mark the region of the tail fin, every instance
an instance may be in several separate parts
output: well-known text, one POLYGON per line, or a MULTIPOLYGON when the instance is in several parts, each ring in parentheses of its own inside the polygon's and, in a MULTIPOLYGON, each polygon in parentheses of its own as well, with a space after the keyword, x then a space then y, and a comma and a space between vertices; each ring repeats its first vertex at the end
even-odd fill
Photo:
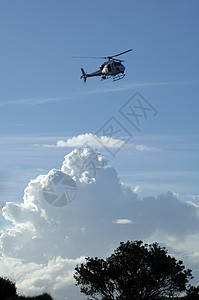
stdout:
POLYGON ((84 79, 84 83, 86 83, 86 79, 87 77, 85 72, 83 68, 81 68, 82 75, 83 76, 79 77, 84 79))

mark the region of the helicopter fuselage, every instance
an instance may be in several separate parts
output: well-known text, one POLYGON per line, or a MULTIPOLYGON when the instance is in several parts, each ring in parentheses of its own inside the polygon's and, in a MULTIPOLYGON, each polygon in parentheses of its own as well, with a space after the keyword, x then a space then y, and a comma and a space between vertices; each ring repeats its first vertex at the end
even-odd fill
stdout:
POLYGON ((124 65, 120 62, 114 61, 108 61, 104 63, 100 66, 100 69, 103 75, 108 76, 113 76, 117 75, 121 73, 124 73, 125 69, 124 65))

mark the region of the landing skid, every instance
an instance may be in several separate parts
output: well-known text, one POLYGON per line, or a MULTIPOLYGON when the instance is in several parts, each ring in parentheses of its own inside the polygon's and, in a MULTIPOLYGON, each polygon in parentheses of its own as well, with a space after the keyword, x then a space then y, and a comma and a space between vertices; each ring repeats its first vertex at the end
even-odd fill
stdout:
POLYGON ((102 77, 101 75, 101 81, 108 79, 112 78, 110 77, 112 76, 107 76, 103 75, 102 77))
POLYGON ((102 77, 101 75, 101 81, 108 79, 110 79, 112 76, 113 80, 113 81, 117 81, 124 78, 125 74, 117 74, 119 75, 110 76, 112 75, 107 76, 103 75, 102 77))
POLYGON ((124 78, 125 76, 125 74, 119 74, 114 76, 113 77, 113 81, 117 81, 124 78))

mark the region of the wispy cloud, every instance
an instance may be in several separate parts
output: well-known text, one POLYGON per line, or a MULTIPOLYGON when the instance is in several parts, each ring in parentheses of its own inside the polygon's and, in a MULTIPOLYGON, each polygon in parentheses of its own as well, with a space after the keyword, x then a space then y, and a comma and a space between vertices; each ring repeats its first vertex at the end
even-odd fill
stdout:
POLYGON ((96 89, 84 92, 82 93, 85 94, 95 94, 112 92, 116 92, 129 90, 142 88, 149 87, 168 86, 175 85, 188 84, 191 82, 175 82, 163 81, 157 82, 159 81, 152 82, 150 81, 146 82, 148 81, 144 82, 134 82, 122 83, 119 85, 109 85, 111 84, 98 88, 94 88, 96 89))
POLYGON ((63 141, 65 140, 59 140, 55 143, 57 144, 44 144, 43 147, 52 148, 59 148, 78 147, 82 147, 87 146, 99 148, 107 147, 112 148, 118 148, 122 146, 123 146, 124 142, 122 139, 115 139, 111 137, 103 136, 99 137, 91 133, 85 133, 87 134, 83 134, 67 139, 69 140, 63 141))
POLYGON ((0 108, 3 107, 9 106, 24 105, 33 105, 31 106, 37 105, 41 105, 43 104, 55 102, 67 100, 70 98, 68 97, 47 97, 45 98, 25 98, 21 99, 13 100, 4 101, 0 102, 0 108))
MULTIPOLYGON (((76 136, 75 136, 66 140, 61 139, 59 140, 54 144, 43 144, 42 146, 46 148, 75 148, 75 147, 79 148, 87 146, 89 147, 100 148, 105 148, 103 147, 110 148, 119 148, 125 145, 125 141, 121 139, 115 139, 111 137, 106 136, 102 136, 98 137, 98 136, 91 133, 87 133, 76 136)), ((142 152, 151 151, 159 151, 160 149, 161 148, 150 146, 149 146, 142 144, 138 144, 138 145, 131 143, 125 146, 127 146, 134 150, 142 152)), ((38 146, 40 145, 35 145, 38 146)))
POLYGON ((149 146, 147 146, 143 144, 136 145, 130 144, 135 150, 144 152, 145 151, 160 151, 161 149, 157 147, 149 146))
POLYGON ((118 224, 130 224, 134 223, 132 220, 128 219, 119 219, 112 221, 113 223, 118 224))
POLYGON ((191 195, 186 195, 186 197, 188 197, 194 200, 199 200, 199 195, 195 195, 189 194, 191 195))

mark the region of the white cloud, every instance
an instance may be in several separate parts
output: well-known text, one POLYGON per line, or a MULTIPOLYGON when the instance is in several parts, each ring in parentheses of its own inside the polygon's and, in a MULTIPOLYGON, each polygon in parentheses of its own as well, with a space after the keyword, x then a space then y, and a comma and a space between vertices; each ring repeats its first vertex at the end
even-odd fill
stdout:
POLYGON ((190 84, 190 82, 168 82, 170 81, 155 82, 149 81, 151 82, 136 82, 135 81, 126 83, 123 82, 118 85, 114 85, 114 87, 108 83, 109 84, 105 85, 99 89, 97 86, 94 90, 86 91, 88 92, 84 92, 81 94, 96 94, 112 92, 117 92, 130 90, 143 88, 148 87, 164 86, 179 85, 186 84, 190 84))
POLYGON ((43 147, 50 148, 73 148, 77 147, 80 148, 85 146, 99 148, 105 148, 103 147, 110 148, 120 148, 125 145, 125 147, 129 147, 138 151, 144 152, 145 151, 160 151, 160 148, 151 146, 149 146, 142 144, 138 144, 138 145, 129 142, 127 146, 125 141, 121 139, 116 139, 111 137, 105 136, 98 137, 98 136, 91 133, 84 133, 86 134, 82 134, 75 137, 70 138, 66 140, 61 139, 59 140, 54 144, 43 144, 43 147))
POLYGON ((0 108, 3 107, 14 105, 14 106, 19 105, 38 105, 45 104, 53 102, 63 101, 69 99, 68 97, 48 97, 46 98, 25 98, 21 99, 13 100, 2 101, 0 104, 0 108))
POLYGON ((132 220, 128 219, 116 219, 118 220, 114 220, 113 223, 120 224, 131 224, 134 222, 132 220))
POLYGON ((45 147, 54 148, 65 148, 72 147, 72 148, 76 147, 80 147, 87 146, 99 148, 107 147, 112 148, 118 148, 122 147, 125 143, 123 140, 117 139, 111 138, 113 137, 103 136, 99 137, 90 133, 85 133, 87 134, 82 134, 77 136, 77 137, 70 138, 65 141, 63 140, 59 140, 55 143, 57 144, 46 144, 42 145, 45 147))
POLYGON ((132 145, 132 148, 133 146, 136 150, 141 151, 160 151, 160 148, 156 147, 148 146, 141 144, 139 145, 132 145))
POLYGON ((199 200, 199 195, 187 195, 187 197, 189 197, 194 200, 199 200))
POLYGON ((116 170, 110 166, 102 154, 87 147, 80 151, 76 149, 66 155, 60 169, 52 169, 45 175, 41 175, 30 181, 24 192, 23 202, 7 202, 2 211, 4 218, 10 222, 10 228, 1 231, 0 244, 2 256, 0 260, 0 268, 3 275, 8 277, 15 281, 20 292, 30 295, 46 291, 52 293, 56 300, 62 300, 66 296, 71 300, 83 299, 77 288, 75 288, 72 274, 75 265, 81 261, 84 256, 93 256, 104 257, 122 241, 138 239, 160 241, 171 246, 176 251, 187 253, 188 245, 193 245, 192 252, 189 257, 194 260, 198 251, 199 244, 195 238, 198 234, 199 220, 198 216, 199 210, 198 206, 180 202, 177 194, 170 192, 154 197, 147 197, 139 199, 137 193, 140 187, 136 187, 133 191, 128 187, 120 183, 116 170), (194 235, 194 242, 190 239, 194 235))
POLYGON ((193 202, 189 201, 186 202, 186 203, 191 206, 196 207, 194 208, 199 208, 199 205, 193 202))
POLYGON ((137 185, 137 186, 134 187, 133 190, 134 193, 138 193, 142 191, 142 188, 141 187, 137 185))
POLYGON ((75 287, 75 282, 73 278, 74 270, 75 266, 80 263, 84 262, 84 257, 80 257, 75 259, 64 259, 60 257, 53 258, 46 263, 38 263, 26 261, 21 259, 17 259, 9 257, 0 258, 0 264, 1 274, 17 282, 17 290, 18 294, 28 296, 34 296, 41 293, 46 292, 50 293, 55 299, 61 299, 59 300, 68 299, 78 299, 79 293, 79 289, 75 287))

